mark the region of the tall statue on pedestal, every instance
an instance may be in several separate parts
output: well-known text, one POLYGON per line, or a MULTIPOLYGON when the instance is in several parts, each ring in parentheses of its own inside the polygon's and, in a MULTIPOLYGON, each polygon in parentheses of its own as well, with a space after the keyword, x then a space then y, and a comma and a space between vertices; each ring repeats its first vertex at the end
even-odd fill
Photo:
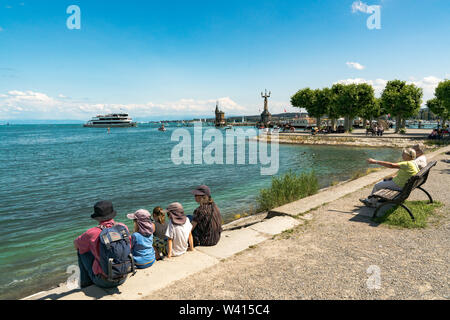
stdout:
POLYGON ((272 120, 272 116, 269 111, 268 108, 268 98, 270 98, 271 94, 271 92, 267 93, 267 88, 265 91, 265 95, 264 93, 261 93, 261 97, 264 98, 264 110, 262 114, 261 115, 261 124, 267 127, 269 126, 272 120))

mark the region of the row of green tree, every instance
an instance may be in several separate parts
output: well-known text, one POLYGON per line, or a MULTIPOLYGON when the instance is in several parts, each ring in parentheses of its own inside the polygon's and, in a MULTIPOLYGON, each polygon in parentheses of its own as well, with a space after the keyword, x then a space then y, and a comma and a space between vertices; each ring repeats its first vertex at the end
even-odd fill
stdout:
MULTIPOLYGON (((387 114, 396 119, 396 132, 405 128, 407 119, 418 114, 422 104, 423 93, 422 89, 413 84, 407 84, 406 81, 397 80, 393 80, 388 82, 380 97, 376 99, 373 87, 369 84, 365 83, 359 84, 334 84, 331 88, 315 89, 305 88, 300 90, 291 97, 291 103, 293 107, 305 108, 311 117, 317 118, 317 123, 320 124, 321 118, 325 116, 332 120, 332 126, 334 126, 337 119, 341 117, 345 118, 344 126, 346 131, 349 131, 351 126, 351 120, 356 117, 360 117, 364 119, 376 119, 387 114)), ((450 114, 450 80, 443 80, 437 87, 435 93, 435 97, 427 102, 427 105, 432 112, 440 117, 444 124, 450 114)))

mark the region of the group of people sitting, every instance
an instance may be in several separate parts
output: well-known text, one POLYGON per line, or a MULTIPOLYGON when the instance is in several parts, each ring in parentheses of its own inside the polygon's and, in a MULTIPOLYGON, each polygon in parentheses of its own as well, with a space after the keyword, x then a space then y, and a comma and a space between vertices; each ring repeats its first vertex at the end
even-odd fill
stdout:
POLYGON ((183 206, 177 202, 170 204, 165 211, 160 207, 154 208, 152 216, 146 209, 140 209, 133 213, 127 214, 127 218, 134 221, 134 233, 130 234, 126 225, 113 221, 117 214, 110 201, 99 201, 94 206, 94 213, 90 217, 98 222, 97 226, 86 231, 73 242, 77 252, 80 271, 80 283, 81 289, 94 284, 100 287, 107 288, 115 287, 124 283, 131 268, 144 269, 151 267, 156 261, 184 255, 187 251, 193 251, 195 246, 214 246, 219 242, 222 230, 222 219, 220 211, 211 196, 211 192, 208 186, 202 185, 191 192, 199 206, 191 215, 185 215, 183 206))
POLYGON ((383 126, 379 123, 372 123, 372 125, 371 126, 368 122, 366 125, 366 136, 370 134, 371 132, 372 136, 383 136, 384 130, 385 130, 383 126))
POLYGON ((438 139, 442 139, 445 135, 449 135, 449 130, 448 126, 441 129, 433 129, 431 133, 428 137, 428 139, 433 139, 431 140, 438 139))
POLYGON ((399 169, 395 176, 387 178, 375 185, 370 196, 364 199, 360 199, 360 201, 369 207, 377 207, 378 201, 373 195, 373 194, 382 189, 389 189, 399 191, 401 191, 411 177, 417 174, 421 170, 427 166, 427 159, 424 153, 425 148, 423 144, 418 144, 410 148, 403 149, 402 156, 403 161, 395 163, 370 159, 366 160, 370 164, 375 164, 390 168, 399 169))

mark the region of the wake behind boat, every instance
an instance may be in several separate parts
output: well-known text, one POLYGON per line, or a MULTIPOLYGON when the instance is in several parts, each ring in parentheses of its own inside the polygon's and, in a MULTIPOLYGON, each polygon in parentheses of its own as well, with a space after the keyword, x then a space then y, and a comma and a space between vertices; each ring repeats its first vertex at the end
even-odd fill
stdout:
POLYGON ((132 121, 132 118, 127 114, 110 114, 106 115, 98 115, 94 117, 84 125, 84 127, 103 128, 126 127, 136 127, 137 123, 132 121))

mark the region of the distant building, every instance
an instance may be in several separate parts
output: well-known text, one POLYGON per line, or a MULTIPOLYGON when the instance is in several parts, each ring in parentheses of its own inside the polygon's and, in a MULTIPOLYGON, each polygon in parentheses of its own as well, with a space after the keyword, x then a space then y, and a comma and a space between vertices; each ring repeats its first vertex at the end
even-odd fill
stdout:
POLYGON ((217 101, 216 105, 215 114, 215 126, 217 127, 221 127, 226 125, 225 114, 224 112, 219 110, 219 105, 217 101))
POLYGON ((437 117, 433 112, 430 111, 428 107, 426 107, 420 109, 418 115, 414 118, 422 120, 426 120, 431 121, 429 120, 434 120, 438 119, 438 115, 437 117))

